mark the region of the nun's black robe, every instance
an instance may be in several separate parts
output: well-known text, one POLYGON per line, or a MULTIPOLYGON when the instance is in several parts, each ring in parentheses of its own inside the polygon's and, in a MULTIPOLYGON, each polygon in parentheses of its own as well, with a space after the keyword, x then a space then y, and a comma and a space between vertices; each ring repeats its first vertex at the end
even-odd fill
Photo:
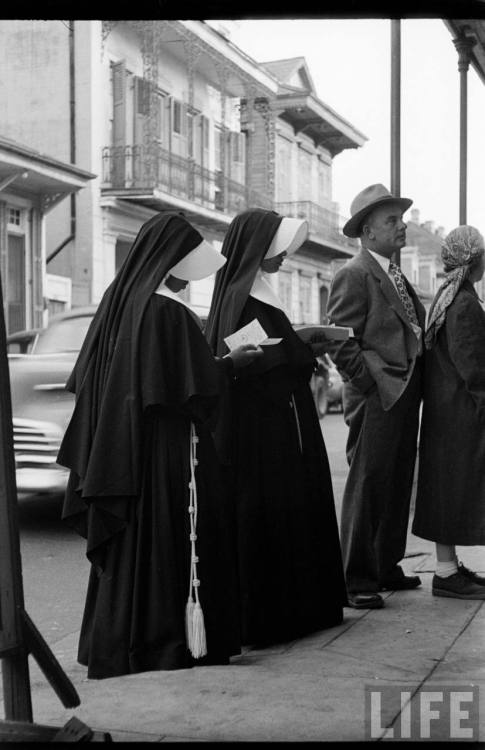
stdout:
POLYGON ((316 362, 311 348, 300 339, 283 310, 249 296, 253 283, 283 216, 263 209, 249 209, 233 219, 223 242, 222 253, 228 261, 217 273, 213 297, 205 331, 213 352, 220 357, 227 352, 225 337, 257 318, 270 338, 283 338, 282 343, 264 347, 264 356, 239 372, 222 399, 215 432, 217 450, 231 486, 236 509, 241 607, 242 643, 260 645, 291 640, 312 632, 340 624, 347 599, 329 463, 309 383, 316 362))
POLYGON ((346 596, 329 463, 309 383, 314 365, 313 353, 296 334, 283 311, 248 296, 238 328, 257 318, 269 337, 283 337, 282 343, 264 347, 265 358, 240 371, 232 386, 232 414, 224 440, 232 444, 231 466, 228 472, 233 482, 233 494, 236 500, 242 630, 242 643, 258 645, 290 640, 341 623, 346 596))
MULTIPOLYGON (((149 670, 174 669, 209 663, 227 663, 230 656, 239 653, 239 631, 235 558, 231 540, 232 528, 228 498, 222 486, 217 458, 207 422, 216 407, 219 393, 226 377, 224 363, 214 358, 201 331, 198 319, 181 302, 156 294, 152 294, 141 323, 138 360, 141 364, 139 375, 140 400, 143 405, 139 493, 130 497, 109 495, 103 508, 102 498, 98 497, 86 516, 90 501, 78 492, 79 476, 72 470, 62 517, 88 539, 88 555, 92 564, 80 637, 78 661, 88 667, 88 678, 102 678, 149 670), (197 538, 199 594, 205 620, 208 655, 195 661, 187 649, 184 628, 184 616, 190 581, 189 446, 191 421, 195 425, 198 437, 196 477, 198 496, 197 538)), ((62 449, 65 454, 76 453, 78 446, 69 444, 69 434, 62 449)), ((119 465, 130 465, 134 456, 118 454, 119 465)), ((116 405, 116 376, 110 391, 111 403, 116 405)), ((113 424, 112 440, 116 441, 117 425, 113 424)), ((120 399, 127 389, 120 384, 120 399)))

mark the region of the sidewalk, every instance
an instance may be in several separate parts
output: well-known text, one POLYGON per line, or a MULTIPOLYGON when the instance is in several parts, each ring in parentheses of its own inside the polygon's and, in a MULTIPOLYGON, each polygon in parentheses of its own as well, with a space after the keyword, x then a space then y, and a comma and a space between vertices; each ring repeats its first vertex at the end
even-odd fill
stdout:
MULTIPOLYGON (((344 624, 300 640, 262 650, 247 649, 228 666, 199 668, 169 672, 151 672, 99 681, 86 680, 86 669, 75 662, 79 632, 74 632, 57 642, 52 649, 81 697, 80 707, 66 711, 33 660, 31 674, 34 722, 61 727, 74 715, 94 730, 110 732, 113 741, 365 741, 365 688, 400 685, 412 694, 412 739, 418 739, 417 713, 413 712, 420 693, 441 686, 461 688, 477 685, 481 689, 479 741, 485 742, 485 608, 482 602, 432 597, 431 580, 434 568, 434 545, 409 534, 404 568, 406 573, 418 572, 423 585, 414 591, 386 592, 384 610, 344 610, 344 624)), ((343 444, 334 448, 327 441, 338 509, 346 474, 342 454, 343 444)), ((485 573, 485 547, 458 548, 460 559, 473 570, 485 573)), ((391 723, 398 737, 399 709, 384 709, 381 726, 391 723)), ((432 739, 450 740, 450 728, 440 721, 440 734, 432 739)))

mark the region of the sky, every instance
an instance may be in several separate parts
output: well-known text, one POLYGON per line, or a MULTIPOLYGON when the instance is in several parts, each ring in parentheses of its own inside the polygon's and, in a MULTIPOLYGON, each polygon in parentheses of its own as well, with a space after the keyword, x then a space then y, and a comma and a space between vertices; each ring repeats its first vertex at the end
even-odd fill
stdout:
MULTIPOLYGON (((343 117, 369 139, 362 148, 347 150, 335 157, 333 164, 333 200, 338 202, 343 215, 350 216, 350 203, 357 193, 369 184, 380 182, 390 188, 390 52, 391 24, 388 19, 298 19, 236 20, 231 25, 231 41, 259 62, 301 56, 305 58, 319 98, 343 117)), ((441 19, 402 19, 401 27, 401 195, 413 199, 413 208, 420 209, 420 222, 431 221, 449 231, 459 224, 459 88, 458 57, 449 31, 441 19)), ((470 66, 468 77, 468 168, 467 221, 485 233, 484 189, 485 171, 485 86, 470 66)))

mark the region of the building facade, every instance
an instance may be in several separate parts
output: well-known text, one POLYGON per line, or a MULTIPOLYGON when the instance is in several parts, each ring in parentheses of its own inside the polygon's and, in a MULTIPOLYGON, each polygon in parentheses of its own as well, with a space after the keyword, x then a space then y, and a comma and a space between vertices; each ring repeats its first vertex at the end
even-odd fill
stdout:
MULTIPOLYGON (((0 131, 97 175, 78 196, 52 209, 46 228, 46 264, 49 275, 71 280, 71 298, 66 306, 97 303, 121 264, 142 223, 162 209, 181 210, 204 237, 219 247, 232 217, 246 208, 260 206, 309 220, 310 238, 273 279, 294 322, 318 322, 323 319, 334 262, 350 257, 356 251, 356 243, 344 237, 337 205, 332 201, 332 161, 343 149, 362 147, 366 138, 318 98, 304 58, 258 64, 234 45, 226 34, 202 21, 21 21, 3 21, 0 27, 0 62, 5 73, 0 82, 0 131)), ((202 312, 209 308, 213 280, 191 283, 186 298, 202 312)))
POLYGON ((7 333, 44 326, 47 311, 56 312, 64 307, 71 297, 71 279, 64 277, 58 277, 46 272, 45 220, 49 213, 66 198, 82 189, 94 176, 75 167, 39 153, 14 141, 0 136, 0 269, 5 322, 7 333))

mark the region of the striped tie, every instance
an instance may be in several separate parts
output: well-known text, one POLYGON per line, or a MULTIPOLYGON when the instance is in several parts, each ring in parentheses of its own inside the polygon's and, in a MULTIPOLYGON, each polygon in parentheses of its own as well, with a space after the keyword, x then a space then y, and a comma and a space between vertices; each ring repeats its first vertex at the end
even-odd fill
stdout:
POLYGON ((407 315, 409 319, 414 325, 419 326, 419 324, 413 302, 406 287, 404 274, 399 266, 392 262, 389 263, 389 271, 392 275, 395 281, 398 293, 407 315))

